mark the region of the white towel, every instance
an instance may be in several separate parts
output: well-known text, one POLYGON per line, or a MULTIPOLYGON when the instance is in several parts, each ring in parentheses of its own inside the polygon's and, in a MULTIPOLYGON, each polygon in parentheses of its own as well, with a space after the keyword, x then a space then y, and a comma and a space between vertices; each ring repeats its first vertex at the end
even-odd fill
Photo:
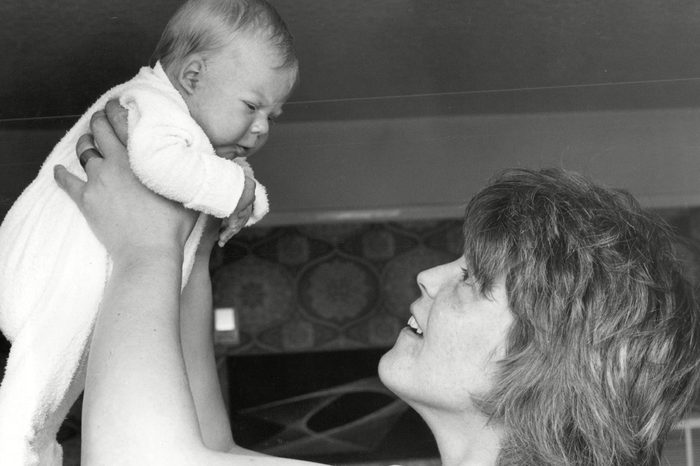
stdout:
MULTIPOLYGON (((61 466, 63 452, 54 438, 69 409, 84 388, 85 364, 89 339, 111 265, 107 254, 72 201, 56 184, 53 178, 53 167, 59 163, 84 180, 86 176, 75 155, 75 145, 79 136, 89 131, 89 117, 116 96, 129 111, 129 155, 132 168, 142 182, 156 192, 205 213, 224 218, 232 213, 242 193, 245 175, 250 169, 216 156, 205 134, 189 115, 184 101, 158 64, 152 69, 145 67, 131 80, 112 89, 98 99, 58 143, 43 164, 38 175, 15 202, 0 227, 0 328, 12 344, 0 391, 0 466, 61 466)), ((183 287, 187 280, 206 217, 201 214, 186 244, 183 268, 183 287)), ((257 182, 253 216, 246 225, 254 224, 268 212, 265 188, 257 182)))

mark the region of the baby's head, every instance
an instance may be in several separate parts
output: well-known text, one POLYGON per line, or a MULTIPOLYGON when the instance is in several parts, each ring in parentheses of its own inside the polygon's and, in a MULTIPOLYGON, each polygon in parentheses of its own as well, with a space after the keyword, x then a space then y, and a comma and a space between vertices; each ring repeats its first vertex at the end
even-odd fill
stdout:
POLYGON ((154 59, 160 62, 170 80, 184 98, 191 114, 207 135, 218 154, 226 158, 247 157, 262 146, 267 138, 270 123, 279 115, 298 78, 298 62, 293 45, 292 37, 280 16, 265 0, 189 0, 179 8, 167 25, 154 53, 154 59))

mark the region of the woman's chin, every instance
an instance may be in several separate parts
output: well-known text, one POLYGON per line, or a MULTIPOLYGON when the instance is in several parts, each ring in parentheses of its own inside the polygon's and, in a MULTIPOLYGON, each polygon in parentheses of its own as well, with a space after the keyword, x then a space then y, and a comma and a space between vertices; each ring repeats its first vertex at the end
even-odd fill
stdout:
POLYGON ((378 365, 378 374, 381 381, 386 387, 398 396, 403 392, 402 387, 405 383, 407 373, 405 365, 401 363, 402 358, 396 345, 382 356, 378 365))

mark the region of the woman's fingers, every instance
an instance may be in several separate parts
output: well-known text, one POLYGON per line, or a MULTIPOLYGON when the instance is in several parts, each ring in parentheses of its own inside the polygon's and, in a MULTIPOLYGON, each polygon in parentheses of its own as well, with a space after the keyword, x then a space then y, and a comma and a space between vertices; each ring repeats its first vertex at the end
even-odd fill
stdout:
POLYGON ((108 101, 105 107, 105 111, 108 120, 121 143, 126 146, 128 137, 128 127, 127 123, 128 113, 126 109, 119 103, 118 99, 113 99, 108 101))
MULTIPOLYGON (((54 178, 57 183, 71 198, 82 211, 83 208, 82 199, 87 183, 71 173, 63 165, 56 165, 54 168, 54 178)), ((81 165, 91 179, 91 172, 94 172, 95 166, 103 161, 103 157, 96 147, 92 135, 88 134, 81 135, 76 144, 76 154, 81 165)))
POLYGON ((85 188, 86 183, 71 173, 62 165, 56 165, 54 168, 54 177, 57 183, 73 200, 78 206, 78 207, 82 209, 80 201, 85 188))
POLYGON ((102 154, 96 149, 92 135, 88 134, 83 134, 78 140, 76 146, 76 151, 80 164, 89 176, 92 169, 96 162, 102 162, 102 154), (95 162, 90 162, 91 160, 95 160, 95 162))
POLYGON ((125 146, 123 145, 113 129, 104 111, 99 111, 94 113, 90 122, 90 127, 96 147, 105 159, 117 158, 122 157, 127 164, 128 160, 125 146))

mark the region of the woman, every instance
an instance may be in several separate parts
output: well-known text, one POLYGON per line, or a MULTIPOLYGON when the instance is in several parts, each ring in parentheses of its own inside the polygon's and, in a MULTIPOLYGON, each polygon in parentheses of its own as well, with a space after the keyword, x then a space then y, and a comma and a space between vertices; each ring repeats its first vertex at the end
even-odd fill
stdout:
MULTIPOLYGON (((473 198, 464 217, 465 254, 459 260, 423 272, 417 277, 422 296, 411 306, 411 318, 392 349, 380 360, 380 379, 424 418, 436 437, 443 465, 657 465, 668 428, 687 410, 698 385, 700 322, 692 289, 673 256, 670 234, 626 195, 601 188, 580 177, 560 171, 517 171, 504 174, 473 198)), ((87 185, 58 166, 55 178, 78 205, 113 258, 114 265, 93 337, 84 402, 83 464, 162 464, 166 465, 295 464, 304 462, 263 456, 234 445, 216 381, 213 359, 207 259, 217 231, 211 226, 190 283, 179 298, 182 246, 194 222, 191 213, 143 188, 131 175, 124 147, 124 114, 112 103, 93 119, 92 130, 102 155, 82 140, 77 149, 88 173, 87 185)))

